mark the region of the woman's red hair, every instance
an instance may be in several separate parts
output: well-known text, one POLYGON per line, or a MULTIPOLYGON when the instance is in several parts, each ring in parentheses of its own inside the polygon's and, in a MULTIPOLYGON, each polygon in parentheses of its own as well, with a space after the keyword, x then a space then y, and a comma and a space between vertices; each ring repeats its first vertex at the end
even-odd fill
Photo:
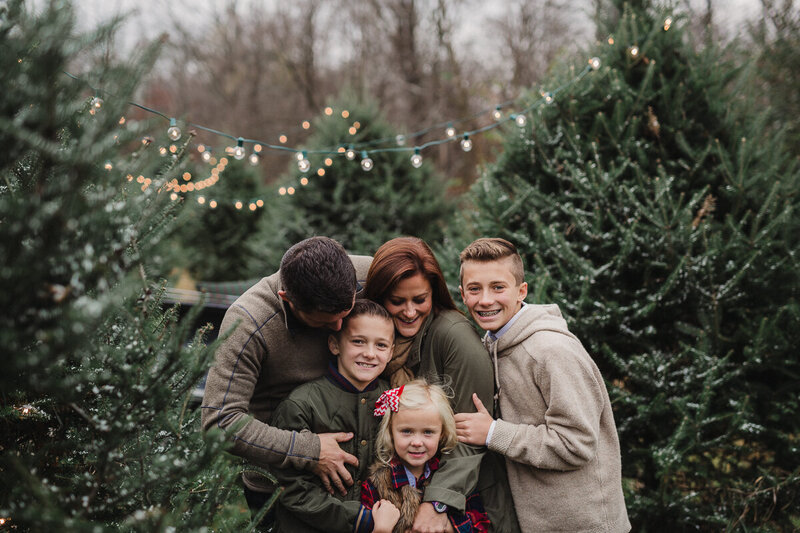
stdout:
POLYGON ((400 281, 420 273, 431 283, 433 306, 436 313, 445 309, 457 309, 447 287, 442 271, 430 247, 421 239, 414 237, 399 237, 390 240, 383 244, 376 252, 368 272, 365 290, 365 297, 383 304, 400 281))

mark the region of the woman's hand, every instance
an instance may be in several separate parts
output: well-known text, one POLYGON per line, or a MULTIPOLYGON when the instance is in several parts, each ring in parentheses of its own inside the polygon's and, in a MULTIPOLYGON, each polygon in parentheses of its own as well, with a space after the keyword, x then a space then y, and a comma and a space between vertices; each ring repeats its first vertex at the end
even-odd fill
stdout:
POLYGON ((400 512, 398 508, 387 500, 383 499, 374 504, 372 511, 372 517, 374 524, 373 533, 391 533, 395 525, 398 521, 400 517, 400 512))
POLYGON ((486 445, 486 439, 491 425, 494 420, 482 403, 477 394, 473 393, 472 398, 477 410, 477 413, 459 413, 455 415, 457 437, 459 441, 467 444, 483 446, 486 445))

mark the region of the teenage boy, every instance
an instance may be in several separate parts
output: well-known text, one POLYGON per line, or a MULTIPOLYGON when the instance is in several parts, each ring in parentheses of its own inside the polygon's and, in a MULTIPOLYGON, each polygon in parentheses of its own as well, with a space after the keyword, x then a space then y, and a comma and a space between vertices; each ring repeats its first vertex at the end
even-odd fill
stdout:
MULTIPOLYGON (((355 436, 351 441, 341 443, 344 449, 358 457, 358 468, 347 467, 356 482, 344 496, 331 495, 313 473, 287 468, 272 468, 273 473, 285 488, 277 502, 275 532, 350 532, 361 513, 369 515, 360 505, 360 488, 376 455, 375 439, 381 419, 373 415, 376 402, 382 393, 389 388, 388 382, 379 378, 392 356, 394 341, 394 324, 391 316, 382 306, 369 300, 356 300, 340 331, 329 335, 329 349, 336 359, 330 361, 325 375, 294 390, 277 408, 272 419, 272 426, 295 431, 299 434, 308 433, 349 432, 355 436)), ((378 506, 375 513, 390 512, 392 504, 378 506)))
MULTIPOLYGON (((312 469, 329 489, 335 488, 343 493, 353 480, 344 463, 358 464, 356 457, 341 450, 338 443, 351 437, 343 433, 299 433, 273 427, 268 422, 276 406, 297 386, 322 376, 326 372, 328 359, 327 338, 329 330, 337 331, 352 307, 356 293, 366 278, 371 257, 349 256, 339 243, 327 237, 312 237, 294 245, 283 255, 279 272, 262 279, 239 297, 226 313, 221 326, 221 332, 230 334, 217 349, 214 367, 209 370, 202 407, 202 425, 204 430, 238 428, 233 435, 231 452, 258 466, 287 466, 312 469)), ((254 514, 267 502, 274 488, 271 482, 252 469, 246 469, 243 475, 245 498, 254 514)))
POLYGON ((533 305, 524 303, 527 291, 521 257, 512 243, 500 238, 483 238, 473 242, 461 252, 460 293, 476 323, 486 331, 484 342, 490 352, 495 368, 497 412, 501 417, 494 421, 475 394, 473 400, 479 412, 456 414, 459 441, 484 446, 505 456, 512 497, 522 531, 601 532, 626 532, 630 530, 621 484, 620 448, 608 393, 599 370, 578 339, 569 331, 557 305, 533 305))

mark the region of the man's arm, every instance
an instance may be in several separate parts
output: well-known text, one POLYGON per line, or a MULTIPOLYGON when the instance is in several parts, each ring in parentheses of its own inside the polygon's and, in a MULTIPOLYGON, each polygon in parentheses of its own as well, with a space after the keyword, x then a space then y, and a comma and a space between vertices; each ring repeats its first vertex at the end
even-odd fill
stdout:
POLYGON ((280 429, 255 419, 249 413, 249 406, 267 349, 259 330, 265 324, 258 324, 253 317, 237 304, 227 311, 220 330, 224 332, 234 328, 217 351, 214 365, 209 369, 202 408, 202 425, 205 431, 216 427, 226 431, 232 427, 239 427, 233 436, 233 445, 231 452, 256 464, 265 465, 290 466, 296 468, 305 468, 318 460, 320 451, 320 442, 317 436, 307 431, 299 432, 280 429))

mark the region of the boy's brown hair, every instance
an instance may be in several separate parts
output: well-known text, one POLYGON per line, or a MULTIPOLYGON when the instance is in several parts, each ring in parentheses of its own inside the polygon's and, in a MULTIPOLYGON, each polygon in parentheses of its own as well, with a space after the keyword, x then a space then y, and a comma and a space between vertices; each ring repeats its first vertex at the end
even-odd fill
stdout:
POLYGON ((372 316, 384 319, 392 325, 392 332, 394 332, 393 318, 383 306, 371 300, 359 298, 355 300, 354 304, 350 312, 342 320, 342 325, 339 331, 331 333, 338 338, 347 327, 350 320, 362 315, 372 316))
POLYGON ((517 284, 518 285, 524 282, 524 269, 521 257, 513 243, 501 238, 480 238, 474 241, 463 250, 460 255, 461 270, 460 271, 460 279, 463 283, 463 264, 468 261, 485 262, 497 261, 507 258, 511 258, 511 272, 514 277, 517 284))

